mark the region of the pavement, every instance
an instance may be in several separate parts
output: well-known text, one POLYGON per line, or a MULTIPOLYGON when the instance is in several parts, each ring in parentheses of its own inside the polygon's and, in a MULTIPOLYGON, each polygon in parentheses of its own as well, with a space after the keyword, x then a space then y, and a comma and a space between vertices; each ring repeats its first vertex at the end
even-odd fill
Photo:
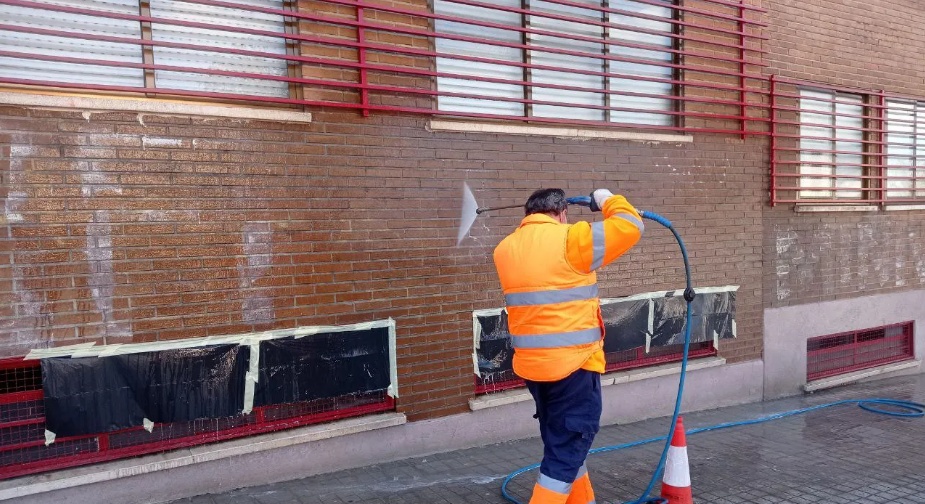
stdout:
MULTIPOLYGON (((925 418, 907 418, 871 413, 853 404, 842 404, 767 422, 687 435, 694 502, 699 503, 733 504, 807 503, 925 503, 925 418)), ((539 437, 381 464, 289 481, 178 500, 174 504, 429 504, 507 503, 500 490, 505 476, 520 468, 538 462, 543 453, 539 437)), ((878 397, 925 402, 925 374, 852 385, 797 397, 683 414, 687 430, 719 424, 754 419, 777 413, 837 401, 878 397)), ((598 503, 626 502, 638 498, 650 478, 663 446, 661 442, 590 455, 587 462, 598 503)), ((595 447, 611 446, 666 435, 670 418, 659 418, 636 423, 603 427, 595 441, 595 447)), ((508 486, 509 493, 520 502, 526 504, 537 473, 533 470, 515 477, 508 486)))

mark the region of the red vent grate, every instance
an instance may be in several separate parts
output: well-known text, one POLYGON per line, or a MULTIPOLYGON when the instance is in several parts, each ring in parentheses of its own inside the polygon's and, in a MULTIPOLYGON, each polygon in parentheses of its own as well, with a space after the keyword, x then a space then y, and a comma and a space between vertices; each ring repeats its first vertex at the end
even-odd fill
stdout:
POLYGON ((395 410, 395 400, 382 392, 351 395, 326 400, 258 407, 251 414, 232 417, 165 424, 155 424, 151 433, 140 427, 96 435, 54 439, 53 443, 46 445, 41 369, 38 361, 18 359, 0 360, 0 479, 160 452, 295 427, 377 412, 395 410))
POLYGON ((886 364, 910 359, 914 357, 913 330, 913 321, 869 329, 810 338, 807 342, 807 380, 819 379, 886 364))
MULTIPOLYGON (((635 349, 619 352, 611 352, 606 354, 607 372, 620 371, 673 362, 681 362, 683 355, 683 344, 651 348, 647 354, 644 348, 635 349)), ((503 379, 491 382, 485 382, 476 377, 476 394, 493 393, 524 386, 524 382, 515 375, 512 371, 508 370, 501 374, 503 379)), ((697 343, 691 343, 689 350, 689 358, 693 359, 718 355, 712 341, 697 343)))

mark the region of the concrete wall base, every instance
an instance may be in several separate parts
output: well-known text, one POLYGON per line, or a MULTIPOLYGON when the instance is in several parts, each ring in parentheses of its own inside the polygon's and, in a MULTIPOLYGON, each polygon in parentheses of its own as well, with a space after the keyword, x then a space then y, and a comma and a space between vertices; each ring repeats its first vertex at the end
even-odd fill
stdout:
MULTIPOLYGON (((925 290, 908 291, 770 309, 765 310, 764 319, 765 336, 764 351, 764 389, 765 399, 773 399, 803 393, 806 383, 806 342, 808 338, 910 321, 914 322, 915 360, 922 361, 925 350, 925 290)), ((924 372, 920 363, 915 366, 878 374, 876 379, 924 372)))
MULTIPOLYGON (((196 495, 224 492, 237 488, 261 485, 374 464, 538 436, 533 403, 525 401, 431 420, 399 424, 377 429, 259 451, 113 479, 14 497, 17 504, 57 503, 99 504, 118 502, 153 504, 196 495)), ((693 411, 758 401, 762 398, 763 363, 759 360, 690 371, 686 382, 683 411, 693 411)), ((668 415, 672 411, 679 377, 673 374, 604 388, 603 424, 623 424, 668 415)), ((9 481, 0 486, 8 495, 31 478, 60 478, 62 472, 9 481)), ((139 458, 117 462, 125 466, 138 466, 139 458)), ((99 466, 68 470, 88 472, 99 466)), ((212 445, 211 450, 221 450, 220 445, 212 445)), ((281 432, 274 435, 285 436, 292 433, 281 432)))

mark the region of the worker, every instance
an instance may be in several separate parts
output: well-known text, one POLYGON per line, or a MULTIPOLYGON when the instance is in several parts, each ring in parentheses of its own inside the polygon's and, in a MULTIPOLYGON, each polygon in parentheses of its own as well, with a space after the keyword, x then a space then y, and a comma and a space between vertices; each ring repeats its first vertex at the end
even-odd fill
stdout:
POLYGON ((525 217, 515 231, 503 239, 494 251, 494 260, 505 298, 509 329, 514 347, 513 371, 524 380, 535 402, 544 452, 537 481, 529 504, 587 504, 595 501, 585 462, 589 450, 600 425, 602 407, 600 375, 606 370, 603 346, 604 331, 595 272, 623 254, 638 242, 645 228, 640 214, 624 197, 605 189, 595 190, 591 196, 591 210, 603 212, 604 220, 593 224, 583 221, 568 225, 566 197, 562 189, 539 189, 525 203, 525 217))

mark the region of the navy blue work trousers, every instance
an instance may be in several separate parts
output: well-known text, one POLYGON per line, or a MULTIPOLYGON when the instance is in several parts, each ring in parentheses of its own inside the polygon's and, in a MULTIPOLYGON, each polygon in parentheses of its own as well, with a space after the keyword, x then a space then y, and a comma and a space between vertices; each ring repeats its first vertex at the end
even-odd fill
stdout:
POLYGON ((553 382, 536 382, 527 380, 526 384, 535 401, 536 407, 536 417, 539 421, 541 437, 544 444, 544 455, 539 469, 542 474, 559 481, 569 483, 573 482, 585 461, 595 436, 599 430, 602 405, 600 373, 579 369, 563 379, 553 382))

